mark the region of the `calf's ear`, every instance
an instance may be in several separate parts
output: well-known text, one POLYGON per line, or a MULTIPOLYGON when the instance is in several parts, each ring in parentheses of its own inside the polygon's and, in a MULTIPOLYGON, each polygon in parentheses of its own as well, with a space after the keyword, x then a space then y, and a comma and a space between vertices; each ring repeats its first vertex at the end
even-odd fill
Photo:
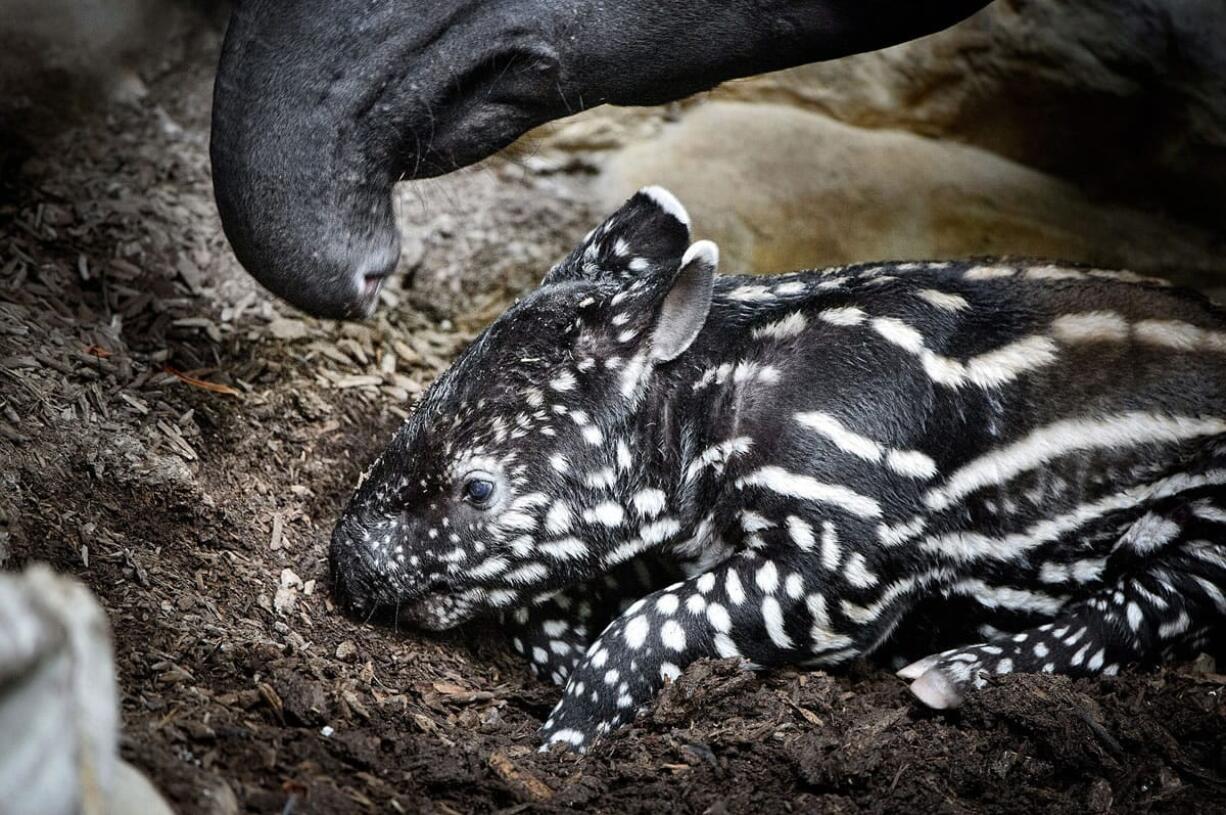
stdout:
POLYGON ((690 218, 684 207, 672 193, 660 186, 642 188, 621 207, 585 236, 584 240, 563 260, 553 267, 543 280, 542 285, 571 281, 607 281, 629 282, 663 270, 676 268, 690 241, 690 218))
POLYGON ((650 336, 650 357, 657 362, 671 361, 687 350, 699 333, 707 320, 712 302, 714 278, 718 265, 719 252, 716 244, 707 239, 693 243, 685 252, 671 285, 660 302, 654 326, 650 336))

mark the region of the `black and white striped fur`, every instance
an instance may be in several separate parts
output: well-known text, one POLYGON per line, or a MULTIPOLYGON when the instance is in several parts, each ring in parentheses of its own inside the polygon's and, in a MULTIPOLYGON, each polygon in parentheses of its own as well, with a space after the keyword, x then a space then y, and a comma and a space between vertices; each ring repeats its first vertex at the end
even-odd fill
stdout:
POLYGON ((701 656, 743 657, 750 664, 836 666, 872 653, 893 656, 912 688, 931 707, 952 707, 987 675, 1012 672, 1111 673, 1198 646, 1218 624, 1226 605, 1226 315, 1201 296, 1127 273, 1018 263, 885 263, 767 277, 717 277, 717 251, 708 241, 691 245, 686 211, 668 192, 653 187, 637 194, 479 338, 437 382, 370 472, 337 526, 332 551, 336 591, 355 610, 396 609, 401 619, 443 629, 483 612, 504 612, 513 645, 566 691, 543 729, 544 740, 580 749, 633 716, 670 677, 701 656))

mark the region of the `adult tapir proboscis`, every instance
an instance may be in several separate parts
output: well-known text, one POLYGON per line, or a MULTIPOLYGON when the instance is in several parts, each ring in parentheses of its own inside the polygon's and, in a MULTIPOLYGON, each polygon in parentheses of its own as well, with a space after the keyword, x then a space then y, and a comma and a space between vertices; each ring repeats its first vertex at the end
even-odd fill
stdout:
POLYGON ((532 0, 405 2, 401 0, 239 0, 228 29, 215 88, 211 153, 217 201, 224 229, 240 262, 268 289, 311 314, 340 318, 370 315, 382 282, 396 266, 400 248, 391 202, 396 181, 444 174, 489 156, 537 125, 601 104, 650 105, 677 99, 734 78, 885 47, 945 28, 987 4, 985 0, 693 0, 662 4, 645 0, 532 0))

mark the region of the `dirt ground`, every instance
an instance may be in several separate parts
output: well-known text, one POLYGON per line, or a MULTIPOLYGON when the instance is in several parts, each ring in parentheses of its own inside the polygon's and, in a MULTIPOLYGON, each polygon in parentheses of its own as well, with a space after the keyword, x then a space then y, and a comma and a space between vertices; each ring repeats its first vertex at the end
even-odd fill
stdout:
POLYGON ((45 559, 96 591, 113 622, 125 728, 123 754, 148 773, 181 813, 502 812, 600 811, 605 812, 1226 812, 1226 679, 1208 658, 1153 673, 1077 682, 1058 677, 1010 677, 993 684, 954 716, 919 710, 899 679, 869 666, 838 677, 815 672, 743 673, 727 662, 699 662, 665 691, 656 708, 586 757, 535 753, 535 731, 560 692, 533 680, 492 624, 442 637, 358 625, 335 612, 327 593, 325 548, 331 525, 365 465, 391 434, 414 397, 468 338, 595 222, 583 201, 591 178, 582 162, 559 165, 529 154, 406 191, 402 204, 411 287, 391 290, 376 321, 347 325, 305 320, 258 289, 232 261, 214 215, 207 171, 208 55, 196 67, 160 77, 145 101, 67 132, 20 176, 3 176, 0 203, 0 556, 8 543, 10 568, 45 559))

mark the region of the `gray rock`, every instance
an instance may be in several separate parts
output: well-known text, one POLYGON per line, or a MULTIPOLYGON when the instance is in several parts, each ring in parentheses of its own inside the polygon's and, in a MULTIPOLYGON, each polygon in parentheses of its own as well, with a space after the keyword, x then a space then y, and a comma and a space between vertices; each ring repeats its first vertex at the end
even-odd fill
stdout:
POLYGON ((11 736, 0 754, 0 811, 18 813, 113 815, 135 812, 168 815, 169 808, 145 777, 118 757, 118 700, 108 623, 101 608, 83 585, 38 564, 20 575, 0 573, 0 732, 11 736))

